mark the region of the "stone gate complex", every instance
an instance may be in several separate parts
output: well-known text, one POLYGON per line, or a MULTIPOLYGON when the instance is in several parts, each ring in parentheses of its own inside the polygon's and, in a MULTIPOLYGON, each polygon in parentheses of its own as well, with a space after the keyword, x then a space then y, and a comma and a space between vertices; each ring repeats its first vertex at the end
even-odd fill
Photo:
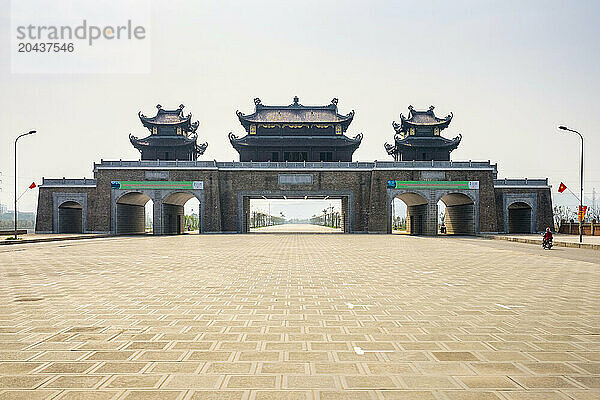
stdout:
POLYGON ((173 138, 160 139, 160 151, 153 150, 152 135, 161 133, 161 127, 151 130, 151 138, 145 142, 144 154, 162 154, 164 158, 138 161, 102 161, 94 165, 94 179, 44 179, 40 186, 36 232, 65 232, 132 234, 145 232, 145 205, 151 199, 153 203, 153 234, 175 234, 184 232, 183 206, 192 196, 199 200, 200 233, 235 232, 244 233, 249 231, 250 199, 269 199, 341 199, 343 233, 392 233, 392 201, 399 197, 407 206, 407 226, 411 234, 434 235, 438 233, 438 201, 446 205, 445 226, 448 234, 476 234, 482 232, 537 232, 553 224, 551 196, 547 179, 497 179, 497 165, 489 162, 449 161, 449 153, 460 143, 460 138, 449 140, 438 135, 448 125, 452 116, 441 119, 434 116, 432 106, 428 111, 418 112, 410 108, 409 118, 401 117, 402 125, 393 124, 396 131, 395 145, 386 145, 388 152, 396 161, 359 162, 347 161, 363 136, 351 139, 343 135, 354 113, 344 116, 337 113, 337 98, 329 106, 302 106, 296 97, 290 106, 263 106, 259 99, 255 100, 257 111, 250 117, 237 113, 248 134, 247 139, 229 138, 245 160, 259 157, 251 161, 225 162, 196 160, 195 127, 188 141, 185 129, 173 129, 173 138), (181 145, 193 147, 184 160, 170 160, 170 155, 177 154, 181 145))

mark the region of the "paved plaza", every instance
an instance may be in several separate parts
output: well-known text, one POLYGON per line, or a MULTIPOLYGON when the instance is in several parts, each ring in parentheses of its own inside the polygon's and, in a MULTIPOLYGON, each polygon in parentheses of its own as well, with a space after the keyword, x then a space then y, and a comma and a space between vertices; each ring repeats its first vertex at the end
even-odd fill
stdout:
POLYGON ((600 251, 559 247, 547 252, 534 245, 473 238, 443 238, 379 235, 246 234, 108 238, 6 246, 0 248, 0 399, 219 399, 236 400, 435 399, 439 400, 496 399, 515 400, 600 399, 600 251))

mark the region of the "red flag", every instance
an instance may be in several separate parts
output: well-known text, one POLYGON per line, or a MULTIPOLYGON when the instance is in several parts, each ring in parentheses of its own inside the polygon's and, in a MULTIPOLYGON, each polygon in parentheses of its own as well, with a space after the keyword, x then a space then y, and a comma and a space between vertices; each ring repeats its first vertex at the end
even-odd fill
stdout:
POLYGON ((36 187, 37 185, 34 183, 36 182, 32 182, 30 186, 29 185, 29 189, 32 189, 36 187))
POLYGON ((559 186, 558 191, 560 193, 564 192, 567 188, 565 184, 561 182, 559 186))

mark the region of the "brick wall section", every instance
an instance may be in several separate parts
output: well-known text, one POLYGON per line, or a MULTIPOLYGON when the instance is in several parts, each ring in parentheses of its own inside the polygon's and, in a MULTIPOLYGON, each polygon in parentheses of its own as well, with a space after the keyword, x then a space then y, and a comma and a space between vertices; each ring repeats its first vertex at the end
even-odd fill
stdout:
MULTIPOLYGON (((579 235, 579 222, 575 220, 572 222, 563 220, 560 224, 559 233, 579 235)), ((582 226, 582 234, 585 235, 600 236, 600 223, 596 221, 585 223, 582 226)))
MULTIPOLYGON (((385 233, 388 227, 387 194, 387 180, 421 180, 421 170, 286 170, 176 169, 160 168, 164 171, 169 170, 169 181, 204 181, 204 232, 236 232, 238 228, 238 193, 256 191, 292 191, 309 193, 316 191, 351 191, 353 196, 353 219, 355 232, 385 233), (279 173, 290 174, 312 174, 313 185, 280 185, 278 179, 279 173)), ((88 193, 87 231, 110 232, 111 193, 110 182, 114 180, 145 180, 146 169, 98 169, 95 174, 97 188, 76 188, 40 187, 36 231, 52 231, 52 192, 88 193)), ((479 181, 479 229, 482 233, 503 231, 502 193, 538 193, 538 231, 552 224, 552 206, 549 189, 494 189, 494 172, 490 170, 445 170, 445 181, 479 181)))

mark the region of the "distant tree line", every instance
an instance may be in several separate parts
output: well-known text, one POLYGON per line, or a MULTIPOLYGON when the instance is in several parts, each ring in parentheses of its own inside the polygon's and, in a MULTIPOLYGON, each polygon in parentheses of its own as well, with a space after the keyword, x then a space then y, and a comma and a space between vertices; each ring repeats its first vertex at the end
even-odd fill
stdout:
MULTIPOLYGON (((564 205, 558 205, 553 207, 553 211, 555 227, 558 230, 562 221, 568 222, 572 221, 574 222, 578 222, 578 207, 572 207, 564 205)), ((600 222, 600 206, 596 206, 595 208, 588 206, 586 214, 583 222, 589 222, 593 221, 600 222)))
POLYGON ((281 225, 287 222, 286 221, 283 213, 280 213, 280 216, 276 216, 265 213, 255 211, 251 213, 250 218, 249 225, 250 223, 250 228, 257 228, 276 225, 281 225))
POLYGON ((341 216, 340 212, 333 210, 333 207, 330 207, 323 210, 323 214, 317 215, 313 215, 310 219, 310 224, 317 225, 325 226, 333 228, 340 228, 341 224, 341 216))
MULTIPOLYGON (((18 212, 18 229, 35 229, 35 224, 36 214, 31 212, 18 212)), ((14 228, 14 212, 6 212, 4 213, 0 213, 0 229, 5 230, 9 229, 14 228)))

